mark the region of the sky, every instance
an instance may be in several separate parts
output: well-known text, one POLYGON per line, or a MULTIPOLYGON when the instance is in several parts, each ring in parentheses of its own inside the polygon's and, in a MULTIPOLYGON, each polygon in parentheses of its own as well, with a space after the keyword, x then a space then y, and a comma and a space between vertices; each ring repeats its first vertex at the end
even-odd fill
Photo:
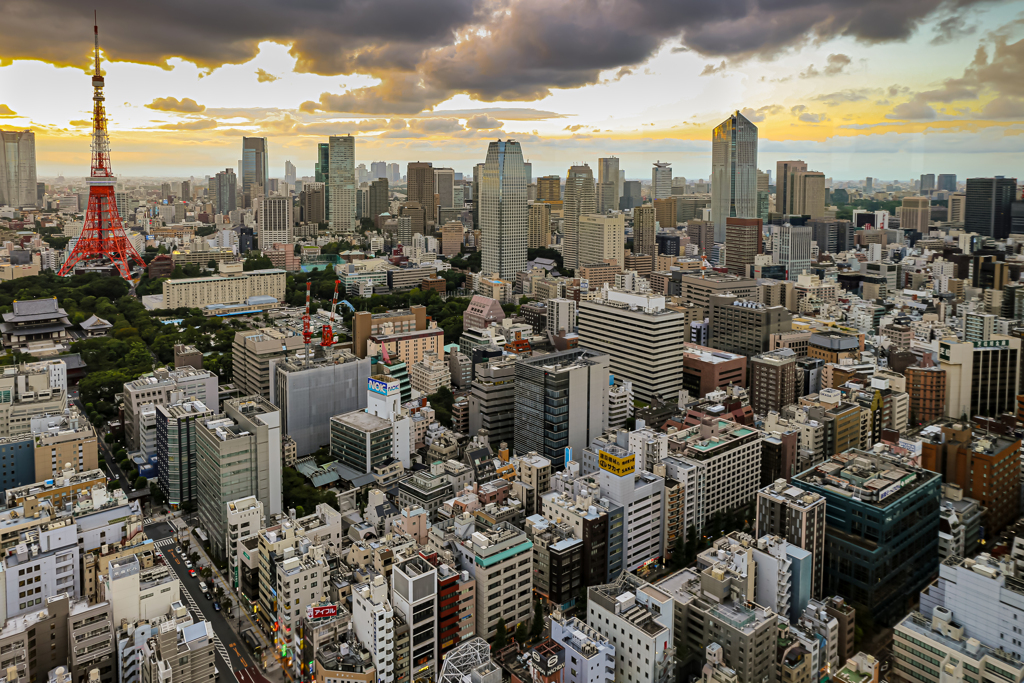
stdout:
POLYGON ((283 177, 285 159, 297 165, 299 176, 312 175, 317 143, 332 135, 355 134, 357 163, 424 161, 468 173, 484 158, 489 140, 519 140, 535 175, 564 174, 569 165, 617 155, 628 179, 649 178, 652 161, 671 161, 675 177, 707 178, 710 173, 711 128, 739 109, 759 127, 759 167, 773 172, 778 159, 799 159, 836 180, 872 178, 908 180, 924 173, 1024 176, 1024 2, 953 0, 331 0, 299 4, 268 0, 158 3, 121 0, 5 0, 0 23, 0 129, 35 130, 38 176, 85 176, 88 172, 92 98, 93 7, 97 8, 114 172, 121 176, 200 177, 238 166, 243 134, 268 137, 271 177, 283 177))

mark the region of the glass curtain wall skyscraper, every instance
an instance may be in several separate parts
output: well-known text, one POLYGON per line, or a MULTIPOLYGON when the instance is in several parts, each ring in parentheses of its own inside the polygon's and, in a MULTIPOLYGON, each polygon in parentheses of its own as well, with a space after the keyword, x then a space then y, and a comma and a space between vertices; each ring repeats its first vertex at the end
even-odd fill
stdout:
POLYGON ((737 111, 713 130, 712 143, 712 220, 714 224, 714 238, 716 243, 724 243, 726 236, 726 219, 730 217, 757 218, 757 167, 758 133, 757 127, 737 111))
POLYGON ((267 138, 243 137, 242 159, 241 170, 242 191, 245 198, 245 206, 252 206, 253 198, 257 196, 261 196, 266 193, 268 184, 268 151, 267 138))
POLYGON ((356 223, 355 213, 356 203, 355 154, 355 142, 353 136, 330 136, 329 141, 329 164, 327 184, 328 190, 327 196, 329 205, 328 214, 331 229, 351 233, 355 231, 356 223))
POLYGON ((519 272, 525 269, 527 258, 528 215, 526 175, 521 145, 513 140, 490 142, 483 168, 480 191, 480 223, 483 246, 482 257, 482 270, 485 275, 496 273, 503 279, 512 281, 519 272))

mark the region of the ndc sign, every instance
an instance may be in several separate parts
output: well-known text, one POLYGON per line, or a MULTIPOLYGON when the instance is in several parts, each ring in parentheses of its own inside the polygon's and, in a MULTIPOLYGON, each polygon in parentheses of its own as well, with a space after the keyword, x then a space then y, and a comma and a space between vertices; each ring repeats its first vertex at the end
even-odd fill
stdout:
POLYGON ((369 378, 367 387, 369 391, 386 396, 388 395, 388 383, 382 381, 369 378))

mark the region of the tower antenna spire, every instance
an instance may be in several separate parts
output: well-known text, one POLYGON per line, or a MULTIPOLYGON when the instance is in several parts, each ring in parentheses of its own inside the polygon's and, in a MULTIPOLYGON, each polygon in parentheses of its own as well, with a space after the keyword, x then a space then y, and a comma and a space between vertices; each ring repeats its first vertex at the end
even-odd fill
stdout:
POLYGON ((122 278, 132 282, 132 264, 140 268, 145 268, 145 263, 129 240, 124 230, 116 202, 115 188, 116 178, 112 172, 110 161, 110 149, 103 93, 104 79, 101 74, 98 41, 98 17, 94 9, 94 47, 95 69, 91 79, 94 90, 93 101, 92 161, 89 180, 89 203, 86 211, 85 226, 72 251, 59 271, 60 277, 73 274, 75 267, 93 261, 108 260, 122 278))

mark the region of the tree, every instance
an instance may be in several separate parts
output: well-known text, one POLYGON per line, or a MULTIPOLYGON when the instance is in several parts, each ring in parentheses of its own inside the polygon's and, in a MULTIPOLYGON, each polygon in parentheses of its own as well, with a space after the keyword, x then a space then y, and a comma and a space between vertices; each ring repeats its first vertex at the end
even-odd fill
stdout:
POLYGON ((517 626, 515 630, 515 641, 521 645, 525 645, 529 637, 529 633, 525 622, 520 622, 517 626))
POLYGON ((147 478, 143 476, 139 476, 135 481, 135 486, 136 490, 141 490, 148 487, 149 482, 147 478))
POLYGON ((303 506, 298 504, 295 508, 296 512, 296 516, 300 518, 305 516, 305 510, 303 506))
POLYGON ((508 642, 508 638, 505 620, 503 616, 498 618, 499 620, 496 629, 492 650, 495 650, 499 651, 505 647, 508 642))
POLYGON ((126 459, 121 459, 118 463, 119 468, 124 472, 128 471, 132 468, 132 464, 130 460, 126 459))
POLYGON ((217 261, 214 259, 210 259, 207 264, 207 268, 211 270, 216 270, 217 268, 217 261))
POLYGON ((156 483, 149 484, 150 494, 150 499, 154 505, 162 505, 167 501, 162 491, 156 483))
POLYGON ((530 636, 534 641, 538 640, 543 633, 544 627, 543 612, 541 603, 539 599, 536 599, 534 605, 534 612, 533 619, 530 630, 530 636))

